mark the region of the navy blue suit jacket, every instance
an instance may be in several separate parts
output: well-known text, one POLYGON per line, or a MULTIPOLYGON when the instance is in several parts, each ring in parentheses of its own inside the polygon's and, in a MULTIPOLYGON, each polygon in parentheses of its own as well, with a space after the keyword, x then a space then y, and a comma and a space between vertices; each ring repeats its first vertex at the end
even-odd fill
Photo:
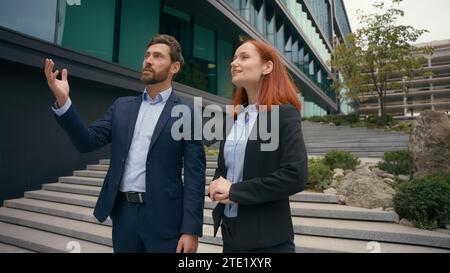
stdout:
MULTIPOLYGON (((161 238, 170 238, 184 234, 192 234, 202 236, 202 232, 204 201, 206 160, 202 140, 193 140, 194 128, 191 129, 191 139, 174 140, 171 135, 171 127, 178 117, 171 117, 171 110, 176 105, 187 105, 192 110, 192 106, 180 100, 173 90, 167 101, 156 125, 151 141, 147 158, 146 173, 146 191, 143 222, 147 230, 161 238), (182 170, 184 162, 184 184, 182 180, 182 170)), ((66 113, 60 117, 56 116, 58 122, 66 132, 77 150, 83 153, 95 150, 111 142, 111 153, 110 166, 104 181, 94 212, 95 217, 101 222, 105 221, 112 211, 122 178, 127 157, 133 136, 134 129, 142 100, 142 95, 135 97, 122 97, 116 100, 104 116, 89 127, 85 126, 76 108, 73 104, 66 113)))

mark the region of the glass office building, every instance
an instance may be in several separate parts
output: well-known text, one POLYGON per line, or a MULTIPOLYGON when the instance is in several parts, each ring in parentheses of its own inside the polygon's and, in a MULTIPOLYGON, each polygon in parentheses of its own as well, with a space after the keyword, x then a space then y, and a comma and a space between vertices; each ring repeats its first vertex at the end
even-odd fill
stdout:
POLYGON ((157 33, 164 33, 174 35, 181 43, 186 63, 182 71, 176 78, 180 90, 186 94, 207 97, 210 102, 225 103, 233 96, 233 90, 229 69, 234 51, 239 45, 239 35, 245 35, 271 43, 279 52, 293 78, 301 91, 299 98, 303 103, 303 116, 324 115, 338 112, 341 107, 331 87, 333 76, 328 62, 336 39, 344 40, 351 31, 342 0, 198 0, 192 1, 174 0, 0 0, 0 27, 25 34, 41 40, 84 55, 83 62, 89 63, 89 58, 102 60, 119 67, 138 73, 141 69, 143 54, 150 38, 157 33))

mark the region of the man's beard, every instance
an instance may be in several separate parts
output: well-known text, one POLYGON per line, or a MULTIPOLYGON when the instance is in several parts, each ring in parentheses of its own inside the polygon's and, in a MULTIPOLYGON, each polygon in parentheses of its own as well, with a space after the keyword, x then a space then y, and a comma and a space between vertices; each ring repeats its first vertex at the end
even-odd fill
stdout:
POLYGON ((159 73, 156 73, 153 69, 149 68, 144 68, 142 71, 141 75, 141 79, 144 84, 149 85, 160 83, 166 81, 169 76, 170 66, 166 69, 159 73), (151 70, 153 74, 153 76, 145 77, 144 75, 144 71, 147 70, 151 70))

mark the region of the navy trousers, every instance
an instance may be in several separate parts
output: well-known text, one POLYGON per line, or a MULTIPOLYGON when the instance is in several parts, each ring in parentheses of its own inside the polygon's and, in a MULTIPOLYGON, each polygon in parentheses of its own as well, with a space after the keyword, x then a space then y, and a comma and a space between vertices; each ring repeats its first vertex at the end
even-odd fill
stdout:
POLYGON ((149 227, 141 224, 142 211, 146 205, 145 203, 133 203, 117 198, 111 215, 112 223, 112 236, 113 248, 115 253, 140 253, 144 252, 163 253, 175 253, 179 238, 178 237, 167 239, 158 237, 150 231, 149 227))
POLYGON ((263 248, 244 249, 234 246, 232 242, 233 234, 239 232, 235 226, 236 218, 230 218, 224 217, 222 222, 221 229, 223 241, 223 253, 295 253, 295 244, 293 240, 289 240, 276 245, 271 246, 263 248))

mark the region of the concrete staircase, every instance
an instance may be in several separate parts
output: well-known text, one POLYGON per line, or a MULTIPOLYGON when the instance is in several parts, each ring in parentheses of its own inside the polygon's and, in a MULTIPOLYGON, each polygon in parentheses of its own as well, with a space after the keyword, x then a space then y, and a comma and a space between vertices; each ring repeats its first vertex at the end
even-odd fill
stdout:
MULTIPOLYGON (((99 192, 108 168, 109 160, 100 160, 98 165, 88 165, 86 170, 74 171, 73 176, 59 178, 58 182, 43 185, 42 190, 26 192, 24 198, 4 201, 4 207, 0 207, 0 252, 67 252, 78 249, 82 252, 112 252, 111 229, 111 219, 102 224, 98 223, 92 214, 99 192)), ((372 250, 384 252, 450 252, 450 234, 428 231, 398 225, 398 216, 393 212, 371 210, 339 205, 337 195, 303 192, 290 197, 297 252, 368 252, 372 250)), ((214 204, 205 196, 204 236, 200 240, 199 252, 221 252, 221 233, 214 239, 211 212, 214 204)), ((217 164, 215 158, 207 157, 207 183, 209 184, 217 164)))
POLYGON ((385 151, 402 150, 406 150, 409 137, 409 135, 401 132, 386 132, 381 129, 353 128, 346 126, 338 126, 306 121, 302 121, 302 128, 307 150, 309 155, 323 155, 327 152, 334 149, 348 151, 359 157, 382 157, 385 151))

